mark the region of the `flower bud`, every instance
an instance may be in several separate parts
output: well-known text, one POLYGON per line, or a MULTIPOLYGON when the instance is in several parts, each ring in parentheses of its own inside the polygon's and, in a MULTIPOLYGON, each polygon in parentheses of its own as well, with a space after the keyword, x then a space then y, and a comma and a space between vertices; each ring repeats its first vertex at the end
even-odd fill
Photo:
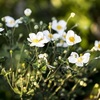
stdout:
POLYGON ((24 10, 24 13, 26 16, 30 16, 32 12, 31 9, 28 8, 24 10))
POLYGON ((75 16, 75 13, 72 12, 70 16, 73 17, 75 16))

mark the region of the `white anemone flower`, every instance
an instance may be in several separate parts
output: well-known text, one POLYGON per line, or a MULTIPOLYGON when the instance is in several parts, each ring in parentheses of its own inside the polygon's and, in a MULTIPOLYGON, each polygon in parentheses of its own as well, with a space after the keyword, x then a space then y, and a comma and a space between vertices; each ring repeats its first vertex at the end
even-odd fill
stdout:
POLYGON ((31 33, 29 34, 29 38, 26 39, 30 42, 30 46, 32 46, 43 47, 45 43, 49 42, 48 41, 46 37, 44 36, 43 32, 38 32, 37 34, 33 33, 31 33))
POLYGON ((10 28, 14 27, 18 27, 20 23, 21 23, 23 22, 19 19, 15 20, 13 17, 9 16, 5 16, 4 19, 5 23, 6 21, 6 26, 8 27, 12 27, 10 28))
POLYGON ((69 46, 76 44, 82 41, 81 39, 82 38, 73 32, 75 31, 69 30, 67 33, 66 37, 66 41, 69 46))
POLYGON ((76 52, 72 52, 70 56, 69 55, 68 59, 70 63, 74 63, 78 66, 82 67, 86 62, 87 64, 90 58, 90 53, 85 53, 84 55, 80 55, 80 57, 76 52))
POLYGON ((26 16, 30 16, 32 12, 31 9, 28 8, 24 10, 24 13, 26 16))
POLYGON ((94 44, 94 47, 91 49, 95 51, 100 51, 100 41, 98 41, 96 40, 94 44))
POLYGON ((65 32, 61 33, 60 34, 60 38, 65 41, 66 41, 66 39, 67 33, 65 32))
POLYGON ((61 36, 57 33, 53 34, 48 31, 49 30, 44 30, 43 33, 45 35, 49 42, 50 41, 52 40, 52 41, 56 40, 61 36))
POLYGON ((5 28, 0 28, 0 32, 2 32, 4 29, 5 28))
POLYGON ((62 40, 60 40, 60 42, 55 45, 58 47, 68 47, 68 43, 67 45, 66 41, 62 40))
POLYGON ((67 23, 63 20, 60 20, 58 23, 57 20, 53 20, 52 23, 52 29, 58 32, 59 33, 61 33, 65 31, 67 27, 66 26, 67 23))

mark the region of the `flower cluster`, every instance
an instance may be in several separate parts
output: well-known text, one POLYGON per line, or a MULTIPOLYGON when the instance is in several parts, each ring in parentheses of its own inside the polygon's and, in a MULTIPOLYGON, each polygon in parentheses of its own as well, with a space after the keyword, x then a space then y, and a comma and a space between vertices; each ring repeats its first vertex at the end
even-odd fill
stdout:
POLYGON ((57 20, 53 20, 51 24, 52 25, 48 27, 50 27, 58 33, 52 33, 50 28, 50 32, 49 30, 45 30, 41 32, 36 33, 36 36, 35 33, 31 33, 29 34, 29 38, 26 39, 30 42, 31 42, 30 46, 34 46, 41 47, 45 46, 43 44, 46 43, 50 42, 51 41, 57 41, 57 42, 56 46, 65 47, 71 46, 76 44, 80 42, 81 42, 81 37, 76 34, 75 33, 73 30, 68 30, 67 34, 65 31, 67 27, 66 24, 67 24, 64 20, 60 20, 58 23, 57 20), (41 46, 41 42, 42 44, 42 46, 41 46))

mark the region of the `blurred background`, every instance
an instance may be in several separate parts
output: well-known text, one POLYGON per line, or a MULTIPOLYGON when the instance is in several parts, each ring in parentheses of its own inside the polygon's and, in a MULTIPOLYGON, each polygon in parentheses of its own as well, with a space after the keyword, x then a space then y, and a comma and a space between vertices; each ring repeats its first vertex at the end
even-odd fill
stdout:
MULTIPOLYGON (((67 29, 72 29, 70 28, 76 24, 77 24, 77 27, 74 28, 75 32, 81 36, 82 38, 81 47, 82 45, 83 50, 90 49, 91 49, 94 44, 95 39, 96 40, 100 40, 100 0, 0 0, 0 18, 1 18, 8 15, 13 17, 16 19, 24 15, 24 11, 26 8, 30 8, 32 11, 32 15, 30 16, 36 20, 36 22, 42 21, 46 23, 50 22, 52 18, 52 17, 56 17, 58 19, 62 19, 67 21, 68 17, 69 17, 71 12, 73 12, 77 15, 74 18, 70 19, 70 20, 67 25, 67 29)), ((0 100, 9 100, 11 99, 11 95, 10 91, 7 90, 6 89, 5 86, 2 86, 3 82, 1 78, 0 80, 0 100), (6 92, 4 91, 6 90, 6 92)), ((94 83, 95 85, 96 81, 98 83, 100 83, 100 81, 99 77, 96 77, 100 74, 98 72, 98 74, 93 76, 92 78, 95 80, 94 83)), ((0 38, 0 48, 3 46, 1 45, 5 43, 5 42, 1 35, 0 38)), ((96 63, 95 66, 100 70, 99 64, 96 63)), ((99 52, 98 55, 100 54, 99 52)))
POLYGON ((23 13, 26 8, 30 8, 32 11, 32 16, 37 22, 42 20, 43 21, 46 23, 50 22, 52 17, 56 17, 58 19, 62 19, 67 20, 70 15, 71 12, 73 12, 77 15, 75 17, 71 19, 67 25, 68 25, 68 29, 69 29, 76 24, 79 25, 73 30, 76 30, 76 33, 82 36, 83 41, 82 41, 81 45, 84 49, 91 48, 92 46, 91 42, 92 44, 96 38, 98 41, 100 38, 100 1, 98 0, 0 0, 0 18, 1 18, 7 15, 14 17, 16 19, 24 15, 24 13, 23 13))

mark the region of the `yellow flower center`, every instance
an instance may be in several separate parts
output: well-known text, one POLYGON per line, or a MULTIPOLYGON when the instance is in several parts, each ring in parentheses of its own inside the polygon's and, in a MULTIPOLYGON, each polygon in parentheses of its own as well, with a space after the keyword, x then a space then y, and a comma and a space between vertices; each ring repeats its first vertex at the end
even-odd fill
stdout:
POLYGON ((75 38, 73 37, 69 37, 69 40, 72 42, 76 41, 75 40, 75 38))
POLYGON ((33 41, 32 39, 32 42, 37 43, 40 41, 38 39, 34 39, 33 41))
POLYGON ((60 43, 63 44, 65 42, 62 40, 60 40, 60 43))
POLYGON ((53 36, 50 32, 48 35, 49 38, 53 38, 53 36))
POLYGON ((66 40, 66 34, 65 34, 63 36, 66 40))
POLYGON ((62 29, 62 26, 61 25, 57 25, 57 29, 60 30, 62 29))
POLYGON ((80 62, 82 62, 83 58, 82 60, 82 57, 79 57, 77 61, 80 62))
POLYGON ((11 24, 15 23, 15 21, 11 20, 10 23, 11 24))
POLYGON ((98 48, 100 48, 100 44, 98 44, 98 48))
POLYGON ((37 43, 39 43, 42 39, 43 41, 42 37, 41 39, 37 40, 39 39, 33 39, 32 42, 37 43))

